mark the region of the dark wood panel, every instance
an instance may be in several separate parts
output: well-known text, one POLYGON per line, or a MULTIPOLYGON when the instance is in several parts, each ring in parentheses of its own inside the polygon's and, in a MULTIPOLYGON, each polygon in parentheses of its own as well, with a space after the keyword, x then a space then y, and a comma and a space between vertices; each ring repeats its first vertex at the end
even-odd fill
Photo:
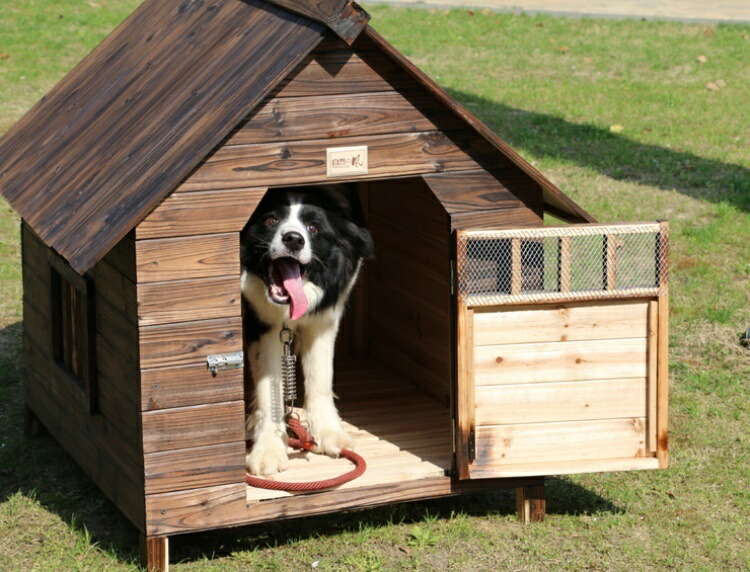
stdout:
POLYGON ((214 378, 208 370, 204 361, 198 361, 195 365, 141 370, 141 409, 145 411, 238 400, 244 399, 243 378, 243 369, 223 370, 214 378))
POLYGON ((449 222, 447 214, 422 181, 406 180, 399 182, 380 181, 369 185, 369 222, 375 244, 376 256, 369 269, 369 290, 371 355, 442 402, 446 402, 450 391, 451 375, 450 270, 449 222))
POLYGON ((174 193, 167 198, 143 221, 137 227, 135 232, 137 240, 236 232, 242 230, 265 193, 266 187, 186 193, 174 193))
POLYGON ((272 93, 272 97, 300 97, 386 91, 419 91, 418 83, 400 70, 388 57, 377 51, 362 51, 362 42, 357 42, 355 50, 325 51, 311 54, 299 64, 295 70, 286 77, 272 93))
POLYGON ((332 144, 329 139, 241 146, 224 147, 213 155, 182 184, 181 190, 200 190, 208 188, 246 186, 262 178, 263 182, 273 186, 322 182, 327 180, 325 160, 327 147, 368 145, 369 174, 352 177, 352 179, 365 179, 402 176, 452 170, 477 169, 478 165, 467 153, 475 150, 472 154, 476 159, 483 149, 476 150, 466 146, 472 142, 461 140, 461 134, 456 135, 458 144, 441 132, 422 132, 416 133, 343 138, 332 144))
POLYGON ((245 437, 244 419, 245 415, 245 401, 228 402, 154 411, 150 411, 142 413, 143 439, 143 449, 145 453, 182 449, 233 442, 244 441, 245 437))
POLYGON ((148 0, 47 95, 0 142, 1 188, 3 194, 44 240, 69 261, 78 273, 88 269, 152 209, 298 64, 321 39, 324 28, 319 24, 258 0, 221 0, 185 3, 148 0))
POLYGON ((242 321, 240 317, 231 318, 141 327, 140 333, 140 361, 142 369, 196 364, 206 365, 206 355, 221 353, 242 351, 242 321))
POLYGON ((453 494, 450 477, 438 477, 378 486, 328 491, 322 494, 300 495, 259 501, 246 506, 245 485, 231 485, 194 490, 181 493, 146 496, 148 529, 150 534, 170 534, 183 533, 195 530, 207 530, 220 527, 335 512, 346 509, 374 506, 427 498, 434 498, 453 494))
POLYGON ((392 133, 433 131, 459 128, 460 124, 451 116, 445 116, 445 120, 437 123, 425 115, 424 110, 431 110, 435 115, 437 111, 434 98, 424 93, 410 94, 406 96, 397 92, 374 92, 320 96, 275 98, 266 102, 245 121, 228 140, 227 145, 257 144, 266 142, 323 139, 334 139, 357 136, 369 136, 392 133))
POLYGON ((448 112, 453 113, 462 119, 473 131, 487 142, 498 152, 498 157, 503 157, 503 162, 508 161, 520 168, 528 177, 542 188, 545 202, 558 210, 563 219, 569 222, 597 222, 594 218, 563 193, 552 183, 464 107, 398 51, 370 26, 360 38, 362 45, 370 43, 381 49, 401 71, 409 75, 421 88, 426 90, 445 106, 448 112))
POLYGON ((245 440, 238 442, 145 454, 145 485, 147 494, 159 493, 235 483, 244 483, 245 469, 245 440))
POLYGON ((136 261, 139 284, 151 282, 240 275, 239 233, 222 234, 138 241, 136 247, 136 261))
POLYGON ((484 211, 455 214, 451 216, 451 225, 453 230, 492 230, 508 228, 527 227, 533 227, 542 226, 543 222, 542 218, 530 210, 524 207, 515 209, 504 209, 493 211, 484 211))
POLYGON ((103 258, 91 272, 94 279, 95 294, 97 298, 106 301, 123 319, 131 324, 136 324, 138 314, 136 290, 135 284, 132 280, 109 264, 107 260, 103 258))
POLYGON ((119 272, 132 282, 136 283, 136 265, 135 242, 133 233, 130 233, 123 238, 106 254, 102 260, 119 272))
POLYGON ((141 284, 138 289, 138 321, 142 326, 218 318, 240 317, 241 313, 241 301, 240 280, 237 275, 226 277, 164 282, 152 282, 141 284))
MULTIPOLYGON (((139 529, 143 531, 143 464, 131 438, 121 434, 118 428, 102 413, 93 416, 89 415, 88 404, 84 394, 61 368, 50 361, 49 355, 30 335, 24 334, 24 398, 49 432, 75 460, 84 471, 139 529)), ((25 307, 25 314, 33 325, 32 311, 27 303, 25 307)))
MULTIPOLYGON (((443 173, 424 175, 424 180, 434 194, 441 202, 448 213, 452 214, 470 211, 485 210, 493 210, 524 207, 524 203, 493 175, 485 170, 450 173, 443 173)), ((506 178, 525 179, 522 173, 508 169, 502 173, 506 178)), ((541 189, 534 183, 533 188, 537 190, 541 200, 541 189)))

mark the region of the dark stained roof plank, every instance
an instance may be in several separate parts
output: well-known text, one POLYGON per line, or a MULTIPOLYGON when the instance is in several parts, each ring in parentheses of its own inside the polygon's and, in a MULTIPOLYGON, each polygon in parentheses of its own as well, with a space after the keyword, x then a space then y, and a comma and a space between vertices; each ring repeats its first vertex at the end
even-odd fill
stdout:
POLYGON ((351 0, 265 0, 268 2, 326 25, 350 46, 367 26, 371 16, 358 4, 351 0))
POLYGON ((83 274, 142 219, 320 42, 325 29, 322 25, 258 0, 147 0, 16 124, 0 142, 0 191, 41 238, 83 274))

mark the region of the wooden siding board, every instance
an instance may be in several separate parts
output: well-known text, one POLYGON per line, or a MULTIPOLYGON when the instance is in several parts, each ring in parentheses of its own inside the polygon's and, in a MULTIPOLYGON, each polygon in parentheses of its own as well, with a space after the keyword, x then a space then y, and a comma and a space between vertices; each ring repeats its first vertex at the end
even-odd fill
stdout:
POLYGON ((206 356, 212 354, 242 351, 242 321, 240 317, 218 319, 140 327, 140 359, 141 369, 188 365, 201 365, 206 368, 206 356))
MULTIPOLYGON (((407 94, 393 92, 373 92, 274 98, 266 101, 239 127, 227 141, 227 145, 241 145, 302 140, 326 139, 337 140, 344 137, 367 136, 408 132, 421 132, 460 128, 460 123, 450 116, 441 121, 434 121, 421 110, 431 109, 435 113, 435 100, 425 93, 407 94)), ((332 141, 331 145, 339 145, 338 141, 332 141)))
POLYGON ((146 412, 142 413, 143 435, 143 452, 150 453, 191 448, 224 443, 237 442, 245 439, 244 401, 236 401, 146 412))
POLYGON ((243 187, 261 180, 266 184, 274 186, 319 183, 326 180, 326 148, 332 146, 351 146, 364 145, 368 147, 369 171, 367 175, 352 176, 353 180, 394 177, 442 171, 476 169, 483 149, 477 149, 463 133, 447 134, 436 131, 342 138, 332 145, 329 139, 269 143, 254 145, 222 147, 210 157, 180 186, 180 190, 201 190, 215 188, 243 187))
POLYGON ((239 233, 220 234, 138 241, 136 245, 136 265, 139 284, 177 280, 215 277, 240 276, 240 256, 239 233))
POLYGON ((204 361, 196 360, 195 364, 184 366, 145 369, 141 371, 141 410, 146 411, 239 400, 244 399, 243 378, 243 369, 223 370, 214 378, 208 370, 204 361))
POLYGON ((48 245, 64 256, 78 273, 88 270, 183 179, 271 89, 295 67, 322 38, 323 26, 260 1, 217 0, 207 4, 157 0, 148 0, 53 89, 0 142, 0 187, 5 197, 48 245))
POLYGON ((241 316, 241 294, 239 277, 231 275, 227 277, 206 278, 202 279, 161 282, 152 282, 141 284, 138 289, 138 320, 140 325, 144 326, 218 318, 241 316))
POLYGON ((177 237, 234 232, 238 232, 242 230, 266 192, 266 187, 223 190, 215 190, 191 193, 174 193, 166 199, 136 227, 135 235, 137 240, 177 237))
POLYGON ((245 440, 236 442, 145 454, 145 494, 152 494, 244 482, 245 472, 245 440))

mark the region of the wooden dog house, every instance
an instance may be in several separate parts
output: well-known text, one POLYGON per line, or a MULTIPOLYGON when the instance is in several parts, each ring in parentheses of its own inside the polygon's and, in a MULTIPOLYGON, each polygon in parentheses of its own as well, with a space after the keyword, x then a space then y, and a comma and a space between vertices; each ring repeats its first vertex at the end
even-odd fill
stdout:
MULTIPOLYGON (((166 569, 169 535, 394 502, 450 495, 477 488, 517 486, 520 514, 527 520, 544 514, 544 475, 660 467, 667 462, 667 229, 666 224, 600 225, 370 28, 367 14, 355 4, 341 0, 309 4, 300 0, 148 0, 69 74, 0 141, 0 191, 23 218, 24 372, 28 431, 44 426, 141 532, 149 569, 166 569), (241 353, 243 338, 239 246, 242 229, 268 188, 295 186, 315 193, 315 185, 354 181, 360 189, 377 250, 354 294, 336 355, 336 383, 340 412, 370 468, 363 477, 334 490, 298 495, 249 488, 244 481, 246 385, 242 368, 208 372, 206 357, 241 353), (331 157, 367 159, 337 173, 331 157), (571 225, 543 227, 544 211, 571 225)), ((340 473, 344 461, 319 457, 293 460, 286 480, 340 473)))

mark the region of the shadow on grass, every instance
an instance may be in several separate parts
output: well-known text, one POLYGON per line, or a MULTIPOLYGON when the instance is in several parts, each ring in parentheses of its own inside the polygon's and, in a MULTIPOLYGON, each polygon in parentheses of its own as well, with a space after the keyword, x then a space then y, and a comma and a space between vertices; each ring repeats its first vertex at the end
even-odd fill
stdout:
POLYGON ((741 166, 703 158, 691 153, 651 144, 634 141, 623 134, 612 133, 608 129, 586 124, 573 123, 553 115, 514 108, 460 90, 449 90, 452 96, 459 100, 510 145, 530 152, 539 157, 545 157, 564 161, 595 170, 613 179, 658 187, 665 190, 674 190, 690 197, 720 203, 728 203, 743 211, 750 212, 750 169, 741 166))
MULTIPOLYGON (((10 502, 19 494, 34 500, 44 509, 59 516, 72 529, 81 534, 86 530, 98 547, 121 562, 136 563, 138 558, 137 533, 127 520, 77 466, 49 434, 32 439, 23 434, 23 398, 21 356, 21 322, 0 330, 0 433, 4 436, 0 453, 0 502, 10 502)), ((419 523, 429 514, 431 518, 448 519, 457 514, 470 516, 511 515, 515 513, 514 493, 510 490, 496 490, 467 494, 457 497, 384 506, 371 509, 284 521, 175 537, 171 547, 175 561, 191 561, 204 558, 279 546, 305 539, 358 531, 363 527, 374 528, 385 527, 395 523, 419 523)), ((564 480, 550 478, 548 489, 548 507, 551 514, 583 514, 603 512, 617 513, 622 511, 607 500, 584 488, 564 480)), ((44 537, 47 527, 42 525, 39 532, 40 542, 44 537)))

